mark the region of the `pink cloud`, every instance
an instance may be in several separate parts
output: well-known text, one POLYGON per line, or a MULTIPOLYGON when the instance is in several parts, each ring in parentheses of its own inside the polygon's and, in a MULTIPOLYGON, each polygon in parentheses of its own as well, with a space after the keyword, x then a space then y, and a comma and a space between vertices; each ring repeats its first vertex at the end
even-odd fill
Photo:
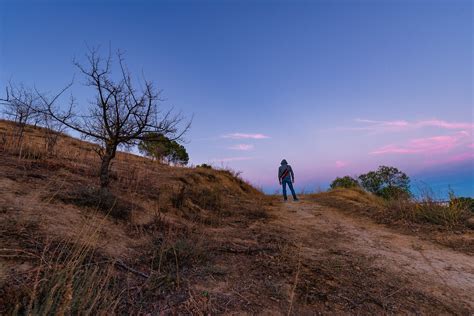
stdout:
POLYGON ((399 145, 391 144, 380 148, 376 150, 371 152, 370 154, 391 154, 389 153, 404 154, 431 153, 436 152, 446 152, 459 145, 464 138, 470 135, 464 131, 463 131, 453 135, 447 136, 439 136, 424 138, 413 139, 408 142, 408 144, 403 145, 399 145))
POLYGON ((341 161, 339 160, 335 162, 336 168, 343 168, 347 166, 348 164, 347 162, 341 161))
POLYGON ((229 134, 226 134, 221 136, 221 138, 240 139, 266 139, 270 138, 269 136, 262 134, 258 133, 254 134, 240 133, 233 133, 229 134))
POLYGON ((447 162, 457 162, 469 160, 474 159, 474 152, 467 152, 465 153, 464 153, 452 156, 448 158, 447 162))
POLYGON ((427 126, 444 128, 445 129, 472 129, 474 128, 474 124, 472 123, 456 122, 449 122, 441 120, 435 120, 437 119, 433 120, 430 120, 420 121, 415 124, 416 126, 423 127, 427 126))
POLYGON ((356 119, 355 121, 359 123, 363 123, 367 125, 363 127, 356 127, 351 129, 355 130, 382 131, 401 131, 413 129, 418 129, 428 127, 435 127, 443 129, 459 130, 466 129, 474 129, 474 124, 471 122, 450 122, 436 119, 415 121, 411 122, 404 120, 382 121, 373 120, 365 119, 356 119))
POLYGON ((386 126, 390 126, 403 127, 408 126, 411 124, 408 122, 403 120, 393 121, 380 121, 364 119, 356 119, 357 122, 363 123, 367 123, 377 125, 386 126))
POLYGON ((253 149, 254 147, 254 145, 250 144, 239 144, 235 145, 228 147, 229 149, 241 151, 248 151, 253 149))
POLYGON ((474 152, 463 152, 465 153, 456 154, 442 159, 436 160, 431 159, 424 162, 427 164, 434 165, 453 163, 455 163, 472 160, 474 161, 474 152))

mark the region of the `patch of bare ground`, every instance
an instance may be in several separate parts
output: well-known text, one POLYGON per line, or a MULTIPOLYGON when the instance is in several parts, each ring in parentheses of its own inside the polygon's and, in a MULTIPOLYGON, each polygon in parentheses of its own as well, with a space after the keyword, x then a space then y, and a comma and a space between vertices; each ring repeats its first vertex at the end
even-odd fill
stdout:
POLYGON ((293 204, 286 204, 282 210, 277 210, 280 216, 275 216, 275 224, 280 226, 287 236, 299 245, 293 257, 299 257, 300 266, 299 281, 295 291, 307 305, 299 308, 301 313, 308 313, 312 310, 335 312, 340 311, 382 313, 470 314, 474 307, 474 261, 472 256, 454 251, 413 236, 401 234, 364 218, 350 216, 344 212, 318 204, 311 200, 293 204), (308 306, 316 307, 308 310, 308 306))

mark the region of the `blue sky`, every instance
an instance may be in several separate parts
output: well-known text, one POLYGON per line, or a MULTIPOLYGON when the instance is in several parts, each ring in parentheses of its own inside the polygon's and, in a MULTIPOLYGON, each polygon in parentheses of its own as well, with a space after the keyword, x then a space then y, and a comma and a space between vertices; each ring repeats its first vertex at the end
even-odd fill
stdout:
MULTIPOLYGON (((450 184, 459 194, 474 196, 473 99, 473 23, 473 10, 471 1, 228 1, 3 1, 0 6, 0 86, 11 79, 52 91, 60 89, 77 72, 71 63, 72 57, 83 58, 87 45, 117 48, 124 50, 131 70, 152 80, 163 90, 164 107, 171 106, 195 117, 187 145, 193 164, 210 163, 243 171, 242 176, 268 192, 277 189, 276 169, 281 159, 286 158, 296 171, 296 189, 309 191, 325 187, 335 176, 356 175, 386 164, 397 166, 413 177, 415 187, 425 182, 443 196, 450 184)), ((83 108, 92 92, 81 85, 79 74, 72 90, 83 108)))

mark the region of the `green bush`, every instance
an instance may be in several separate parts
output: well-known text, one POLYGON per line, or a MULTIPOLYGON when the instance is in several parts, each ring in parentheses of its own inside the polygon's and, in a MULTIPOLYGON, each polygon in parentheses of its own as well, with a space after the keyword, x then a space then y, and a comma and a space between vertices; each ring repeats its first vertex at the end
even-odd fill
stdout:
POLYGON ((384 166, 380 166, 376 171, 371 171, 365 174, 359 176, 360 183, 365 190, 387 199, 396 199, 404 197, 410 197, 411 193, 409 187, 410 179, 406 174, 394 167, 384 166))
POLYGON ((341 188, 351 188, 358 187, 360 186, 357 180, 349 176, 345 176, 341 178, 339 177, 338 177, 330 184, 330 188, 332 189, 341 188))

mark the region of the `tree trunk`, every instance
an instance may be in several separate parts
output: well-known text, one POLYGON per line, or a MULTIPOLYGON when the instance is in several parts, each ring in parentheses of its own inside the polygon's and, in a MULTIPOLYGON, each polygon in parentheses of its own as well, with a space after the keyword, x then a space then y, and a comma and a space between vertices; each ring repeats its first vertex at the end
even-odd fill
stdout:
POLYGON ((107 144, 106 146, 104 155, 101 158, 100 179, 100 184, 102 189, 106 189, 108 187, 109 183, 109 174, 110 164, 112 160, 115 156, 116 148, 116 146, 111 145, 107 144))

